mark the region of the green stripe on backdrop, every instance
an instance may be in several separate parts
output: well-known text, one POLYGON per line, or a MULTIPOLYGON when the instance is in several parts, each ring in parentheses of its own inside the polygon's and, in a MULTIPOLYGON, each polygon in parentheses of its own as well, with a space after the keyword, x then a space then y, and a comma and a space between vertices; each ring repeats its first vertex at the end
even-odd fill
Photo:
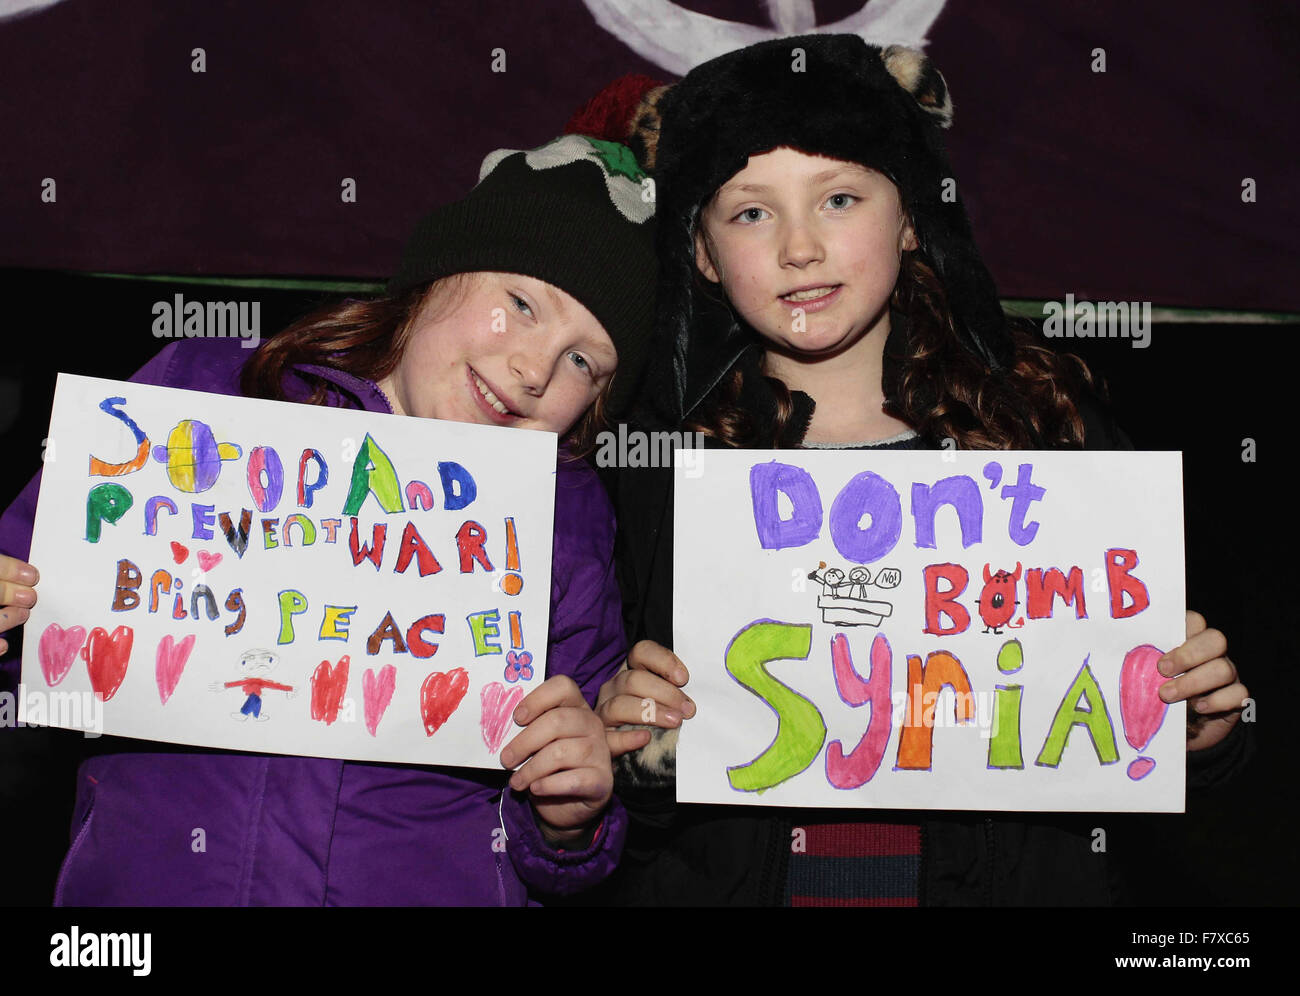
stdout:
MULTIPOLYGON (((320 278, 248 277, 215 277, 150 274, 88 273, 79 275, 99 278, 210 286, 253 288, 293 291, 316 291, 330 293, 380 294, 386 285, 381 281, 351 280, 320 278)), ((1217 324, 1300 324, 1300 313, 1229 310, 1225 309, 1160 307, 1152 305, 1152 323, 1217 324)), ((1046 301, 1027 299, 1004 299, 1002 303, 1005 310, 1012 315, 1034 319, 1043 318, 1046 301)))
MULTIPOLYGON (((1162 307, 1152 303, 1151 320, 1153 324, 1291 324, 1300 323, 1300 313, 1231 310, 1223 309, 1162 307)), ((1042 319, 1045 315, 1045 306, 1048 302, 1040 300, 1002 299, 1002 306, 1008 314, 1034 319, 1042 319)), ((1063 304, 1059 301, 1051 303, 1063 304)), ((1077 303, 1084 303, 1082 299, 1077 303)))
POLYGON ((152 274, 148 275, 111 273, 79 273, 67 271, 70 275, 109 279, 181 284, 297 291, 301 290, 340 293, 378 294, 383 292, 385 285, 384 281, 347 280, 324 278, 240 277, 214 277, 152 274))

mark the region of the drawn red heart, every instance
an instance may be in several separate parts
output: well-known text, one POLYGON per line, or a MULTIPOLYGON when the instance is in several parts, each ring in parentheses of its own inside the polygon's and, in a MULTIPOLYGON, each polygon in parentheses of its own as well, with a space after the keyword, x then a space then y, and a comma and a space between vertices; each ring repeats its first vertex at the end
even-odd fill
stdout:
POLYGON ((348 681, 350 662, 350 657, 345 654, 333 668, 327 660, 321 662, 315 670, 311 678, 311 716, 313 720, 323 720, 328 726, 337 719, 348 681))
POLYGON ((491 682, 481 689, 481 730, 484 742, 492 754, 498 754, 509 729, 513 712, 524 695, 524 688, 518 685, 509 687, 499 682, 491 682))
POLYGON ((457 668, 445 673, 435 672, 428 675, 421 688, 421 708, 427 736, 432 736, 448 719, 463 699, 469 689, 469 674, 464 668, 457 668))
POLYGON ((377 673, 369 668, 363 675, 364 716, 366 728, 372 736, 376 736, 377 727, 391 701, 395 689, 396 667, 390 664, 385 666, 377 673))
POLYGON ((184 562, 189 552, 188 547, 176 541, 172 541, 170 545, 175 563, 180 564, 184 562))
POLYGON ((69 671, 86 634, 84 627, 74 626, 65 630, 57 624, 49 624, 42 634, 38 646, 38 657, 42 673, 50 687, 60 683, 69 671))
POLYGON ((134 634, 131 628, 123 625, 116 628, 111 635, 102 627, 92 629, 84 647, 80 650, 80 656, 86 663, 92 687, 96 696, 102 701, 109 701, 119 688, 127 671, 134 634))
POLYGON ((156 680, 161 702, 164 706, 173 693, 183 672, 195 642, 195 634, 188 635, 178 644, 174 643, 172 635, 164 635, 157 648, 156 655, 156 680))
POLYGON ((220 563, 223 559, 223 555, 219 553, 213 554, 206 551, 199 551, 196 556, 201 570, 207 572, 220 563))

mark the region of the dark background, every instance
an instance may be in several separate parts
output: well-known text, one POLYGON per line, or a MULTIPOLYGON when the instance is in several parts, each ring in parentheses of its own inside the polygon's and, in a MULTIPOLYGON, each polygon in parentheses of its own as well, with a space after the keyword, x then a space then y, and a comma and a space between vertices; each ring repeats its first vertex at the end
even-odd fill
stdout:
MULTIPOLYGON (((1294 320, 1236 321, 1232 312, 1300 312, 1300 281, 1296 280, 1295 120, 1297 15, 1290 5, 1261 3, 1224 10, 1209 3, 959 4, 950 0, 927 35, 955 96, 952 158, 986 259, 1007 298, 1126 300, 1222 312, 1156 324, 1146 350, 1121 339, 1067 341, 1110 386, 1116 417, 1139 448, 1183 451, 1189 603, 1229 636, 1230 653, 1258 702, 1254 765, 1229 788, 1189 796, 1187 815, 1098 816, 1112 854, 1128 867, 1136 902, 1162 904, 1293 904, 1300 888, 1293 834, 1298 794, 1285 772, 1285 685, 1295 675, 1293 503, 1296 454, 1290 423, 1294 320), (1094 46, 1107 47, 1107 74, 1087 70, 1094 46), (1240 201, 1244 176, 1258 180, 1258 202, 1240 201), (1256 461, 1243 462, 1243 440, 1255 440, 1256 461)), ((558 133, 571 113, 602 84, 625 71, 667 75, 597 27, 579 0, 540 4, 226 2, 195 5, 70 0, 0 27, 0 294, 5 363, 0 364, 0 507, 39 469, 56 371, 126 378, 164 344, 150 334, 152 304, 181 292, 187 300, 259 300, 264 337, 332 295, 323 289, 150 281, 141 274, 333 278, 364 290, 392 268, 414 217, 469 188, 482 155, 496 146, 531 147, 558 133), (505 47, 510 71, 490 75, 486 51, 505 47), (358 178, 358 203, 340 204, 339 177, 358 178), (207 48, 208 73, 189 73, 191 47, 207 48), (58 177, 58 203, 39 202, 40 180, 58 177)), ((96 743, 59 730, 0 731, 0 904, 48 904, 67 843, 76 759, 96 743)), ((684 2, 682 7, 764 25, 762 5, 735 0, 684 2)), ((858 2, 816 2, 819 24, 852 14, 858 2)))
MULTIPOLYGON (((531 148, 558 134, 572 112, 611 79, 632 71, 672 79, 673 75, 597 24, 587 5, 605 0, 388 0, 210 0, 204 3, 159 3, 155 0, 65 0, 39 13, 0 23, 0 171, 1 266, 137 273, 388 276, 415 216, 468 190, 483 156, 493 148, 531 148), (57 180, 58 202, 42 203, 39 186, 45 177, 57 180), (344 177, 356 180, 356 203, 339 199, 344 177), (190 71, 195 48, 205 51, 206 72, 190 71), (492 72, 495 51, 504 53, 506 72, 492 72)), ((991 269, 1008 298, 1151 300, 1163 305, 1300 312, 1300 286, 1293 269, 1300 204, 1294 180, 1300 6, 1271 0, 1226 5, 1214 0, 914 1, 890 5, 860 0, 814 0, 817 24, 832 25, 860 11, 938 12, 922 33, 956 107, 949 140, 957 178, 991 269), (1240 199, 1244 178, 1256 180, 1256 201, 1240 199), (1092 71, 1097 49, 1104 51, 1105 72, 1092 71)), ((620 0, 643 31, 667 36, 670 50, 718 55, 769 22, 761 0, 620 0), (672 35, 658 6, 715 19, 672 35)), ((923 40, 895 20, 872 27, 881 43, 923 40)))

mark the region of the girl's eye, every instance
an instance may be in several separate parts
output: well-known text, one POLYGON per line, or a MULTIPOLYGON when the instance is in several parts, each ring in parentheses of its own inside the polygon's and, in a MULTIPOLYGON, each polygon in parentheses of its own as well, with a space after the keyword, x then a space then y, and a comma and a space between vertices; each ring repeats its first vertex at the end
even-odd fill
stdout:
POLYGON ((514 294, 509 295, 517 310, 531 318, 534 316, 530 306, 524 299, 514 294))
POLYGON ((575 366, 587 373, 594 375, 594 372, 585 357, 576 352, 570 352, 568 356, 575 366))
POLYGON ((766 213, 763 209, 755 207, 751 207, 743 210, 736 215, 733 220, 743 224, 752 224, 761 220, 766 213))
POLYGON ((859 199, 856 196, 848 193, 838 193, 830 196, 826 202, 828 206, 835 210, 842 210, 849 207, 859 199))

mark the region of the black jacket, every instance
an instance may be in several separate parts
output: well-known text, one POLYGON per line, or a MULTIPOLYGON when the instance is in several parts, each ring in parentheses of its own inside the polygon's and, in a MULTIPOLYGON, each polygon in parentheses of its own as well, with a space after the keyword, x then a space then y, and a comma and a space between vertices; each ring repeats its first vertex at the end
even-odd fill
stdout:
MULTIPOLYGON (((649 771, 631 754, 618 766, 617 791, 633 818, 622 866, 591 901, 635 905, 773 905, 783 903, 793 828, 813 822, 851 819, 849 812, 676 804, 672 752, 657 772, 649 771)), ((1104 850, 1095 850, 1095 829, 1120 826, 1126 817, 1114 814, 931 812, 919 813, 873 810, 862 813, 863 819, 919 824, 921 830, 920 901, 922 905, 1110 905, 1127 898, 1104 850)), ((672 469, 620 469, 607 477, 618 516, 617 562, 630 644, 644 638, 672 647, 672 469)), ((1218 782, 1243 764, 1249 749, 1246 731, 1241 724, 1221 745, 1188 756, 1188 789, 1218 782)), ((757 418, 771 420, 777 407, 770 383, 760 374, 758 350, 750 349, 737 360, 746 370, 741 406, 757 418)), ((1133 449, 1131 443, 1092 403, 1082 407, 1088 450, 1133 449)), ((807 430, 815 403, 806 394, 793 393, 795 411, 781 445, 798 446, 807 430)), ((885 389, 893 383, 898 335, 892 333, 886 349, 885 389)), ((933 446, 920 438, 896 444, 899 449, 933 446)))

